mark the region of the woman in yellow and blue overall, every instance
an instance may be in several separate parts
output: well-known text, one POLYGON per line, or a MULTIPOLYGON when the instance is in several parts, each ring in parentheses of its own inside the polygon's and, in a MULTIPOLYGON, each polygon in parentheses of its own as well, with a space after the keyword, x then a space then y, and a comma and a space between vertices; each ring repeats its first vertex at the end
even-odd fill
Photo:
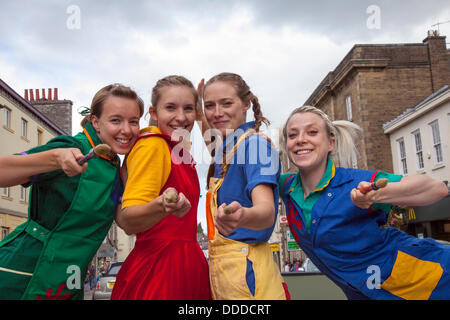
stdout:
POLYGON ((440 200, 448 194, 447 188, 443 183, 422 175, 404 177, 383 172, 344 168, 352 165, 352 154, 355 149, 354 138, 360 127, 347 121, 331 121, 325 113, 315 107, 305 106, 292 111, 283 129, 284 142, 289 159, 299 169, 299 173, 282 175, 280 181, 280 193, 286 205, 290 229, 299 245, 319 269, 339 286, 350 299, 450 299, 450 247, 429 239, 418 239, 394 228, 382 228, 392 205, 424 206, 440 200), (380 178, 387 178, 390 183, 384 188, 364 193, 358 189, 380 178))
POLYGON ((268 121, 262 116, 258 101, 242 78, 238 75, 230 73, 223 73, 213 77, 205 84, 203 92, 204 104, 204 114, 209 127, 216 130, 218 140, 222 140, 223 143, 216 144, 215 156, 208 175, 209 189, 207 196, 207 222, 209 242, 209 259, 211 288, 213 299, 219 300, 232 299, 242 300, 249 299, 286 299, 285 287, 279 269, 274 262, 268 242, 273 230, 277 215, 278 199, 278 180, 280 172, 280 164, 278 154, 269 141, 256 133, 262 123, 268 121), (246 113, 252 104, 255 121, 246 123, 246 113))

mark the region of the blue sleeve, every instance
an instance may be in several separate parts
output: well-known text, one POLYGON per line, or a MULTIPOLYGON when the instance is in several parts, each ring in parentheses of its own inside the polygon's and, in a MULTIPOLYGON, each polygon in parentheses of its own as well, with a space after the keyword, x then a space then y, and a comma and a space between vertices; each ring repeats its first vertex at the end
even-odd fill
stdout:
POLYGON ((252 135, 245 143, 246 150, 245 154, 246 154, 245 164, 243 167, 247 180, 246 193, 249 198, 251 198, 251 193, 254 187, 263 183, 272 185, 274 190, 274 199, 276 195, 275 201, 278 202, 278 185, 281 168, 281 164, 277 150, 273 147, 271 143, 264 138, 258 135, 252 135))

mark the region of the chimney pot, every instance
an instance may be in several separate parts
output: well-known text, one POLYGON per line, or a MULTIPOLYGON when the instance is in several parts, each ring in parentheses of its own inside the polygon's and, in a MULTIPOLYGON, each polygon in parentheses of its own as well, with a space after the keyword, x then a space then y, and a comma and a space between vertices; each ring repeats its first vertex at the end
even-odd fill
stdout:
POLYGON ((30 97, 30 101, 34 101, 34 91, 31 89, 29 89, 30 97))
POLYGON ((52 100, 52 89, 50 88, 48 88, 48 100, 52 100))
POLYGON ((46 89, 42 88, 42 99, 46 100, 45 99, 45 90, 46 89))
POLYGON ((36 95, 36 100, 40 100, 39 91, 39 89, 35 89, 36 95))
POLYGON ((28 89, 25 89, 25 93, 24 94, 25 100, 29 101, 28 89))
POLYGON ((54 88, 54 100, 58 100, 58 88, 54 88))

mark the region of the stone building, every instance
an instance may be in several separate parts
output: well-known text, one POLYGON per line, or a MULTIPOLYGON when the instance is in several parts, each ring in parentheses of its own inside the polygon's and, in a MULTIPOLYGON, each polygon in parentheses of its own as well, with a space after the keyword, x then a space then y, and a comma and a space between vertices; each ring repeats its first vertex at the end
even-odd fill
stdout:
POLYGON ((73 103, 69 100, 58 100, 58 88, 54 88, 53 93, 51 87, 48 90, 47 97, 46 94, 45 89, 42 89, 41 94, 39 89, 25 89, 25 99, 37 109, 45 116, 50 119, 68 135, 72 135, 72 107, 73 103))
MULTIPOLYGON (((348 120, 360 125, 363 131, 358 147, 359 157, 355 159, 354 166, 363 169, 380 170, 394 173, 393 154, 399 150, 392 150, 389 135, 384 130, 383 125, 403 114, 407 109, 417 105, 439 92, 447 92, 446 85, 450 85, 450 52, 446 46, 446 36, 440 36, 437 31, 430 31, 422 43, 394 44, 356 44, 348 53, 333 71, 328 73, 304 104, 318 107, 327 113, 332 120, 348 120)), ((281 226, 281 257, 283 261, 297 259, 303 260, 302 252, 287 252, 286 226, 281 226)), ((280 157, 282 164, 282 173, 298 171, 291 163, 284 152, 280 149, 280 157)), ((439 237, 447 240, 450 227, 447 216, 440 214, 439 219, 444 219, 446 223, 441 223, 439 237)), ((286 207, 281 203, 279 213, 281 219, 286 216, 286 207)), ((448 116, 442 120, 444 125, 449 125, 448 116)), ((440 163, 438 167, 448 172, 448 167, 443 168, 440 163)), ((417 210, 417 219, 420 220, 421 213, 417 210)), ((437 231, 429 232, 428 236, 435 235, 437 231)), ((280 145, 284 143, 280 132, 280 145)), ((409 230, 413 234, 418 234, 409 230)))
POLYGON ((355 45, 336 68, 327 75, 304 104, 315 106, 323 110, 334 120, 350 120, 361 126, 364 132, 359 148, 360 155, 355 166, 364 169, 377 169, 389 172, 393 171, 390 142, 388 136, 384 134, 382 125, 402 113, 406 108, 417 104, 446 85, 450 84, 450 54, 446 47, 446 37, 439 36, 437 32, 429 32, 427 36, 422 43, 402 44, 379 44, 355 45))
MULTIPOLYGON (((25 151, 39 145, 45 144, 49 140, 59 135, 66 134, 65 130, 56 125, 52 120, 37 109, 27 100, 22 97, 7 84, 0 79, 0 119, 1 123, 0 130, 0 156, 9 155, 25 151)), ((5 237, 19 225, 26 221, 28 204, 29 190, 20 186, 5 188, 0 188, 0 240, 5 237)), ((63 115, 61 111, 54 113, 59 113, 59 117, 66 117, 71 120, 71 110, 63 115)))

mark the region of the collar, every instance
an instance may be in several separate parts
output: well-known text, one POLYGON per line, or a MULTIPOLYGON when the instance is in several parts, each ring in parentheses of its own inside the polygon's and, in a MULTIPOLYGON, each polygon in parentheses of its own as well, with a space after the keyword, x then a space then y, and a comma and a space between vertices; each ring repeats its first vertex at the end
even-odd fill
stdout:
MULTIPOLYGON (((335 176, 336 170, 335 166, 330 156, 328 159, 327 166, 325 172, 320 181, 316 187, 313 192, 320 192, 328 186, 335 176)), ((303 192, 300 173, 297 173, 291 185, 289 192, 294 198, 298 198, 303 199, 303 192)))
MULTIPOLYGON (((95 131, 91 123, 87 122, 84 128, 83 127, 83 132, 87 138, 92 148, 93 148, 98 145, 103 143, 95 131)), ((102 155, 98 156, 109 161, 115 165, 119 163, 120 160, 119 160, 118 156, 114 154, 114 156, 110 157, 102 155)))
POLYGON ((242 135, 247 131, 251 129, 255 126, 255 121, 251 121, 246 123, 245 123, 240 126, 232 133, 225 137, 224 141, 223 141, 221 149, 226 149, 234 146, 242 135))

